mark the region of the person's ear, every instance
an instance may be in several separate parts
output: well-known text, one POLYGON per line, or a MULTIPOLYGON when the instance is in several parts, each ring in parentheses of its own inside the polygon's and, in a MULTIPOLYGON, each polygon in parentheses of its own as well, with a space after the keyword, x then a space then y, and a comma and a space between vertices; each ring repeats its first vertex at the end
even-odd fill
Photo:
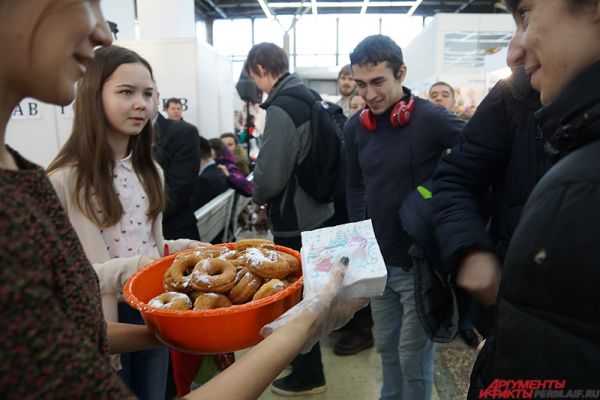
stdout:
POLYGON ((403 82, 404 81, 406 76, 407 70, 406 64, 403 64, 399 69, 395 78, 401 82, 403 82))
POLYGON ((263 78, 264 77, 268 74, 268 72, 262 65, 258 64, 257 64, 256 68, 259 73, 259 77, 263 78))

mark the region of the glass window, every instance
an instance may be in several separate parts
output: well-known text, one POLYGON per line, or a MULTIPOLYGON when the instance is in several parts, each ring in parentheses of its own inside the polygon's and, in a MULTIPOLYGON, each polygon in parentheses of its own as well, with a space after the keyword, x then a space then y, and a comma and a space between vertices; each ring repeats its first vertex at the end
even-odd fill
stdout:
POLYGON ((451 31, 444 33, 444 64, 448 66, 469 67, 483 67, 485 61, 485 56, 497 53, 507 46, 512 36, 511 32, 488 32, 466 31, 451 31))
MULTIPOLYGON (((409 17, 391 14, 369 14, 363 15, 353 14, 335 15, 320 14, 316 16, 308 14, 299 18, 296 23, 296 32, 297 38, 294 49, 294 30, 290 28, 294 17, 290 15, 278 16, 278 20, 263 18, 254 19, 254 43, 271 42, 284 48, 284 32, 289 29, 289 43, 290 55, 296 54, 296 67, 330 67, 349 64, 349 55, 359 42, 367 36, 380 33, 386 34, 396 41, 401 47, 405 47, 422 29, 423 19, 419 17, 409 17), (339 20, 338 56, 336 60, 336 33, 339 20)), ((252 28, 250 19, 240 19, 236 20, 215 20, 214 25, 214 46, 220 54, 232 56, 232 61, 238 62, 245 58, 252 45, 252 28)), ((290 59, 290 65, 293 70, 294 59, 290 59)))
POLYGON ((390 37, 402 48, 406 47, 421 31, 423 22, 422 17, 409 17, 402 15, 387 15, 382 18, 382 24, 381 33, 390 37))
POLYGON ((336 20, 335 16, 325 15, 320 15, 316 16, 310 15, 305 15, 296 23, 296 33, 297 37, 296 46, 296 51, 298 55, 326 55, 324 54, 334 55, 336 51, 336 20))
MULTIPOLYGON (((331 66, 335 65, 335 54, 320 55, 316 54, 298 54, 296 58, 296 67, 324 67, 331 66)), ((293 63, 293 60, 290 61, 293 63)))
MULTIPOLYGON (((340 16, 339 41, 339 49, 341 54, 350 54, 359 42, 367 36, 379 33, 379 16, 365 14, 367 15, 348 15, 340 16)), ((348 57, 344 58, 340 58, 340 65, 346 65, 349 61, 348 57), (348 61, 341 61, 344 59, 348 61)))
POLYGON ((248 19, 237 19, 235 20, 218 20, 214 21, 213 30, 213 41, 215 49, 221 54, 226 55, 247 55, 252 45, 252 38, 251 21, 248 19))
MULTIPOLYGON (((276 19, 259 18, 254 20, 255 28, 255 44, 266 42, 273 43, 281 47, 284 47, 283 39, 285 31, 289 29, 293 20, 293 16, 278 16, 279 23, 276 19)), ((290 39, 290 49, 293 49, 293 33, 291 29, 289 32, 290 39)))

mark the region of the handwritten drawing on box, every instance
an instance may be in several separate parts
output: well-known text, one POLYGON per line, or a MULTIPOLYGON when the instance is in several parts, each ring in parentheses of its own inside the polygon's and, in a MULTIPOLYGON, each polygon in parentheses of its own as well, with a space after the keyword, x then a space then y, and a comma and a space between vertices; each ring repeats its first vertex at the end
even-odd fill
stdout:
POLYGON ((359 222, 335 226, 302 233, 303 248, 302 246, 303 269, 306 291, 318 291, 321 286, 327 283, 330 271, 334 263, 345 255, 350 259, 349 268, 344 279, 343 288, 347 293, 347 297, 368 297, 382 293, 385 284, 386 272, 385 265, 373 231, 371 220, 359 222))

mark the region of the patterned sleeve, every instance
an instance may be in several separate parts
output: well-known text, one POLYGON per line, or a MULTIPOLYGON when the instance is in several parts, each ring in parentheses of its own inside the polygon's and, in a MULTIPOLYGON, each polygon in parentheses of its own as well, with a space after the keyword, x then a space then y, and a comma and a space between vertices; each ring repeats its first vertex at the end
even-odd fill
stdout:
POLYGON ((43 399, 120 399, 133 398, 109 365, 105 323, 102 317, 98 281, 64 212, 48 180, 42 176, 43 171, 30 183, 24 181, 8 184, 0 178, 0 196, 4 199, 0 205, 0 307, 2 314, 0 321, 0 399, 38 398, 43 399))

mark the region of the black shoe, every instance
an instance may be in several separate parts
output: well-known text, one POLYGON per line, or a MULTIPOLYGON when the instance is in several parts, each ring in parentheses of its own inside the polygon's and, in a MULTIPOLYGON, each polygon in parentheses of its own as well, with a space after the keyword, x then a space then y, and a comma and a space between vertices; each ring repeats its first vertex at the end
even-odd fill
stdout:
POLYGON ((298 379, 292 374, 282 378, 278 379, 273 382, 271 386, 272 392, 279 395, 288 397, 297 396, 314 395, 324 393, 326 390, 326 385, 324 379, 318 382, 304 382, 298 379))
POLYGON ((353 355, 363 350, 373 347, 374 343, 373 339, 372 334, 368 333, 364 333, 350 332, 343 338, 337 341, 334 346, 333 349, 334 354, 342 356, 353 355))
POLYGON ((477 348, 480 342, 478 337, 477 335, 472 328, 467 328, 469 329, 463 329, 459 330, 458 334, 463 341, 466 345, 472 348, 477 348))

